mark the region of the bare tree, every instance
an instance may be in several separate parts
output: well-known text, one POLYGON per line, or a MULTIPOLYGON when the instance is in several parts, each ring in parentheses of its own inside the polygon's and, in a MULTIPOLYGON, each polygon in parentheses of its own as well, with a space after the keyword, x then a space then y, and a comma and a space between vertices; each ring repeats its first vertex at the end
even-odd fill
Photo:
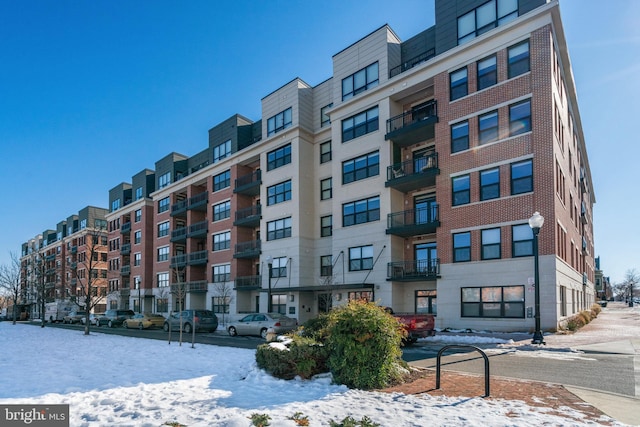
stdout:
POLYGON ((104 226, 98 226, 91 229, 81 238, 85 239, 85 249, 84 254, 78 262, 83 268, 78 268, 78 272, 82 271, 82 274, 77 274, 77 292, 84 298, 85 314, 85 322, 84 335, 90 335, 90 312, 106 298, 106 277, 102 277, 102 271, 106 272, 106 243, 107 235, 104 226))
MULTIPOLYGON (((186 266, 181 266, 176 262, 171 268, 172 275, 171 294, 175 297, 177 305, 177 310, 179 318, 179 344, 181 347, 183 340, 183 323, 182 312, 184 309, 184 302, 186 298, 187 291, 186 276, 186 266)), ((168 342, 171 343, 172 323, 170 318, 171 316, 171 312, 169 312, 169 316, 168 323, 169 327, 168 336, 168 342)))
POLYGON ((8 293, 13 303, 12 318, 13 324, 16 324, 18 302, 21 295, 22 287, 21 283, 22 275, 22 271, 20 261, 15 253, 11 252, 10 253, 11 262, 7 265, 0 265, 0 287, 8 293))
POLYGON ((633 299, 638 287, 640 286, 638 282, 640 279, 640 275, 636 269, 630 269, 626 271, 624 281, 623 288, 625 297, 630 301, 633 299))
POLYGON ((229 282, 218 282, 214 284, 215 296, 221 299, 223 307, 222 316, 222 323, 225 324, 226 315, 229 306, 233 300, 233 289, 229 282))

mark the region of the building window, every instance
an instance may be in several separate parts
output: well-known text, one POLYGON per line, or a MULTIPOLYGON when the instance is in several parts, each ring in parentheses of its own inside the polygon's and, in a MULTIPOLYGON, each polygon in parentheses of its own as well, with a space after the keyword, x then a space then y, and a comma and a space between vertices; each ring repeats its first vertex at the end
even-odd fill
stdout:
POLYGON ((212 299, 212 311, 215 313, 223 313, 227 314, 230 313, 229 309, 231 297, 229 296, 213 296, 212 299))
POLYGON ((343 204, 342 208, 343 214, 343 227, 380 220, 380 203, 379 196, 369 198, 349 203, 343 204))
POLYGON ((349 248, 349 271, 354 271, 371 270, 373 267, 373 246, 371 245, 356 247, 349 248))
POLYGON ((230 187, 230 171, 228 170, 224 172, 213 177, 213 191, 218 191, 222 189, 230 187))
POLYGON ((533 232, 531 228, 528 224, 512 225, 512 257, 533 256, 533 232))
POLYGON ((508 49, 508 78, 512 78, 530 71, 530 66, 529 39, 513 46, 508 49))
POLYGON ((529 100, 509 106, 510 137, 531 131, 531 104, 529 100))
POLYGON ((470 232, 459 233, 453 234, 453 249, 454 253, 453 260, 455 262, 462 262, 471 261, 471 237, 470 232))
POLYGON ((168 261, 169 257, 169 246, 164 246, 166 247, 162 247, 158 248, 157 253, 157 261, 159 262, 168 261))
MULTIPOLYGON (((283 314, 286 314, 287 298, 287 294, 271 294, 271 302, 272 312, 283 314)), ((258 316, 260 315, 255 315, 258 316)))
POLYGON ((461 317, 467 317, 509 318, 525 318, 524 301, 524 285, 512 286, 478 287, 461 288, 461 317))
POLYGON ((518 0, 491 0, 459 17, 457 21, 458 45, 462 44, 496 27, 518 18, 518 0))
POLYGON ((516 163, 511 165, 511 194, 514 195, 533 191, 533 180, 532 161, 530 160, 516 163))
POLYGON ((158 230, 158 234, 157 236, 158 238, 167 236, 169 233, 169 221, 168 221, 158 224, 157 228, 158 230))
POLYGON ((453 101, 462 97, 466 96, 468 93, 468 85, 467 68, 466 67, 450 73, 450 100, 453 101))
POLYGON ((139 209, 135 211, 134 217, 134 221, 137 223, 141 221, 142 215, 142 211, 143 210, 139 209))
POLYGON ((167 172, 164 174, 159 176, 158 181, 158 189, 161 189, 168 186, 171 182, 171 172, 167 172))
POLYGON ((213 206, 214 216, 214 221, 217 221, 225 219, 230 217, 231 206, 230 201, 226 201, 219 204, 217 204, 213 206))
POLYGON ((230 235, 230 231, 229 231, 213 235, 213 251, 225 250, 230 248, 230 242, 231 238, 230 235))
POLYGON ((481 235, 481 256, 483 260, 496 259, 501 258, 501 237, 500 228, 494 228, 490 229, 482 230, 481 235))
POLYGON ((332 236, 332 217, 330 214, 329 216, 325 216, 321 217, 321 237, 327 237, 332 236))
POLYGON ((112 201, 111 210, 112 212, 118 210, 120 207, 121 201, 120 199, 116 199, 112 201))
POLYGON ((87 219, 82 219, 80 222, 80 228, 81 230, 86 228, 87 226, 87 219))
POLYGON ((331 161, 332 157, 332 152, 331 141, 327 141, 327 142, 321 144, 320 147, 320 164, 325 163, 331 161))
POLYGON ((161 199, 158 203, 158 213, 161 213, 169 210, 170 205, 170 201, 169 197, 168 197, 161 199))
POLYGON ((142 235, 142 231, 140 230, 138 230, 134 232, 134 244, 140 244, 141 242, 142 235))
POLYGON ((498 111, 494 111, 489 113, 478 116, 479 140, 480 145, 484 144, 498 140, 498 111))
POLYGON ((489 57, 481 60, 477 62, 477 90, 481 90, 497 84, 497 65, 496 54, 489 57))
POLYGON ((271 117, 267 121, 267 131, 268 137, 291 126, 292 124, 292 109, 291 107, 271 117))
POLYGON ((452 178, 452 205, 457 206, 470 203, 470 175, 465 175, 461 176, 452 178))
POLYGON ((135 253, 134 256, 134 266, 140 266, 141 264, 141 253, 135 253))
POLYGON ((379 175, 379 154, 377 151, 363 156, 343 162, 342 167, 343 184, 346 184, 373 176, 379 175))
POLYGON ((292 195, 291 184, 291 180, 271 186, 267 188, 267 204, 268 206, 283 202, 291 199, 292 195))
POLYGON ((143 198, 143 187, 137 187, 135 193, 135 200, 139 200, 143 198))
POLYGON ((291 163, 291 143, 285 146, 272 151, 267 154, 267 170, 269 171, 283 166, 287 164, 291 163))
POLYGON ((160 313, 163 312, 168 312, 169 308, 168 304, 169 304, 168 298, 157 298, 156 301, 156 312, 160 313))
POLYGON ((379 112, 377 106, 342 121, 342 143, 346 142, 361 136, 378 130, 379 126, 378 119, 379 112))
POLYGON ((321 180, 320 184, 321 190, 321 200, 327 200, 332 198, 332 178, 326 178, 328 179, 321 180))
POLYGON ((468 120, 463 122, 451 125, 451 152, 454 153, 462 151, 469 149, 469 131, 468 120))
POLYGON ((499 184, 500 180, 499 168, 495 168, 487 170, 480 172, 480 200, 484 201, 485 200, 495 199, 500 197, 500 188, 499 184))
POLYGON ((231 154, 231 139, 224 142, 213 147, 213 162, 215 163, 227 157, 231 154))
POLYGON ((377 62, 376 62, 343 79, 342 82, 342 99, 343 101, 352 97, 364 91, 377 86, 379 82, 379 67, 377 62))
POLYGON ((332 266, 332 256, 330 255, 320 256, 320 276, 323 277, 329 277, 333 275, 332 266))
POLYGON ((351 301, 360 301, 371 302, 373 299, 373 292, 371 291, 355 291, 353 292, 348 292, 348 300, 351 301))
POLYGON ((230 281, 230 264, 223 265, 213 266, 213 282, 216 283, 226 282, 230 281))
POLYGON ((268 241, 286 238, 291 236, 292 231, 291 222, 291 217, 286 218, 268 222, 267 225, 267 239, 268 241))
POLYGON ((157 276, 157 286, 160 288, 169 286, 169 273, 165 272, 163 273, 158 273, 157 276))
POLYGON ((287 269, 288 257, 277 257, 272 260, 271 273, 271 278, 280 278, 287 277, 287 269))
POLYGON ((331 103, 321 108, 321 113, 320 111, 321 119, 321 127, 323 127, 329 124, 330 124, 330 117, 328 113, 329 110, 333 107, 333 103, 331 103))

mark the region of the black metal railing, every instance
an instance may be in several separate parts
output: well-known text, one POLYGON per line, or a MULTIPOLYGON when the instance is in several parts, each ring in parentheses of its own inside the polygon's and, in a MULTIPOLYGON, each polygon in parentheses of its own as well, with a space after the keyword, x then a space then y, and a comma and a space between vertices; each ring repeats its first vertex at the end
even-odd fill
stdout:
POLYGON ((431 118, 437 118, 437 100, 431 100, 421 107, 398 115, 387 120, 387 134, 431 118))
POLYGON ((408 70, 434 57, 435 57, 435 49, 432 48, 425 52, 417 56, 412 58, 405 61, 400 65, 392 68, 389 72, 389 79, 408 70))
POLYGON ((387 228, 390 229, 409 226, 415 226, 435 224, 439 221, 439 207, 436 202, 428 207, 408 210, 388 214, 387 219, 387 228))
POLYGON ((434 279, 438 277, 440 273, 440 260, 436 257, 435 259, 423 260, 416 260, 393 262, 388 263, 387 268, 387 276, 390 280, 427 279, 434 279))
POLYGON ((390 180, 405 178, 409 176, 420 174, 438 168, 438 153, 435 152, 430 154, 417 158, 399 163, 396 163, 387 167, 387 181, 392 181, 390 180))

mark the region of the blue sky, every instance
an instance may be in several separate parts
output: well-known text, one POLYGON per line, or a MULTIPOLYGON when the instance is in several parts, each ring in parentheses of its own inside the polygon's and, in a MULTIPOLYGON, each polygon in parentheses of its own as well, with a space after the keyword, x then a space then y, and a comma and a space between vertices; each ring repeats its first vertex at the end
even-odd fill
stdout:
MULTIPOLYGON (((433 1, 322 1, 157 1, 7 0, 0 2, 0 156, 4 164, 0 170, 4 205, 0 212, 0 264, 9 263, 9 252, 19 253, 22 243, 88 205, 108 207, 108 190, 145 168, 154 168, 155 161, 174 151, 190 156, 207 148, 207 130, 237 112, 255 121, 260 118, 260 99, 297 76, 314 86, 332 75, 331 56, 387 22, 404 41, 434 23, 433 1)), ((637 166, 640 150, 635 126, 640 117, 640 34, 640 1, 620 0, 603 5, 600 0, 561 0, 561 12, 572 62, 597 202, 594 210, 596 255, 601 256, 601 267, 614 283, 622 281, 627 270, 640 267, 639 183, 637 166)))

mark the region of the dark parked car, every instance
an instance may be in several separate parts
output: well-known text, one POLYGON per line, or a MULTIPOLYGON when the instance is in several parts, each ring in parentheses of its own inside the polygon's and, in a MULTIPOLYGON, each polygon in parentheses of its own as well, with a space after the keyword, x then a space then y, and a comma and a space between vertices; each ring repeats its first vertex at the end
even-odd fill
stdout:
POLYGON ((182 323, 182 330, 187 333, 191 333, 194 327, 196 332, 206 331, 209 332, 214 332, 218 326, 218 320, 216 315, 210 310, 184 310, 181 312, 173 312, 164 323, 163 329, 168 332, 170 327, 172 331, 179 331, 182 323))
POLYGON ((102 316, 98 318, 97 322, 97 326, 104 326, 113 327, 122 325, 125 319, 132 318, 135 314, 132 310, 122 310, 110 309, 105 312, 102 316))

